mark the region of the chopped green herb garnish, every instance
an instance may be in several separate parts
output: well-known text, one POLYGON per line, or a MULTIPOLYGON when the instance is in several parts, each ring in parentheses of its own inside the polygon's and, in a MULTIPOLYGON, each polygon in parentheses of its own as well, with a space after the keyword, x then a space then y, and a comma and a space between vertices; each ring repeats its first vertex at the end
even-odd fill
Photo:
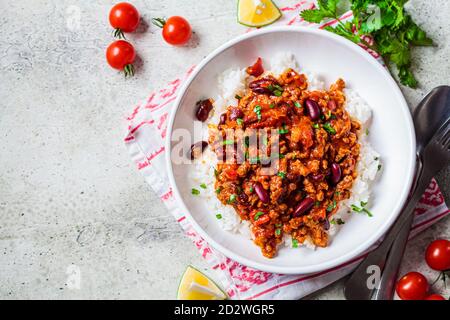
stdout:
POLYGON ((321 202, 319 201, 315 201, 315 206, 318 207, 320 206, 321 202))
POLYGON ((276 91, 273 91, 273 94, 278 97, 282 96, 282 91, 278 90, 274 90, 276 91))
POLYGON ((270 110, 271 109, 275 108, 275 104, 271 103, 269 106, 270 110))
POLYGON ((292 239, 292 247, 294 248, 298 248, 298 240, 296 239, 292 239))
POLYGON ((234 140, 225 140, 221 143, 224 145, 230 145, 234 144, 234 140))
POLYGON ((215 190, 216 194, 218 194, 222 191, 222 187, 219 187, 215 190))
POLYGON ((264 215, 264 212, 259 211, 255 214, 254 219, 254 221, 257 221, 258 220, 260 216, 264 215))
POLYGON ((230 204, 234 203, 236 200, 236 196, 237 195, 234 194, 230 195, 228 202, 230 204))
POLYGON ((289 129, 286 129, 285 125, 284 125, 281 127, 283 128, 278 130, 279 134, 285 134, 289 133, 289 129))
POLYGON ((380 165, 379 163, 377 170, 380 171, 382 167, 381 163, 380 165))
POLYGON ((284 172, 278 172, 278 174, 277 175, 283 179, 286 178, 286 173, 284 172))
POLYGON ((331 118, 332 115, 331 110, 329 110, 327 116, 327 118, 331 118))
POLYGON ((238 101, 239 100, 243 98, 239 95, 237 94, 236 93, 235 97, 238 101))
POLYGON ((222 219, 222 215, 220 214, 216 214, 216 218, 218 219, 222 219))
POLYGON ((258 120, 261 120, 261 111, 262 107, 260 105, 256 105, 253 111, 256 113, 258 120))
POLYGON ((198 189, 192 188, 191 193, 194 195, 199 195, 200 193, 200 191, 198 189))
POLYGON ((214 169, 214 174, 216 178, 219 174, 218 170, 216 169, 214 169))
POLYGON ((377 161, 379 160, 379 157, 375 157, 374 160, 377 161))
POLYGON ((319 129, 320 127, 318 123, 314 123, 312 126, 314 127, 312 128, 319 129))
POLYGON ((244 122, 243 119, 239 118, 237 119, 236 120, 237 124, 241 126, 243 123, 244 122))
POLYGON ((294 101, 294 105, 298 108, 301 108, 302 107, 300 103, 301 102, 296 101, 295 103, 294 101))
POLYGON ((369 135, 369 130, 370 129, 366 128, 365 133, 367 135, 369 135))
POLYGON ((364 207, 369 203, 367 202, 361 201, 360 203, 362 207, 364 207))
POLYGON ((351 205, 352 210, 359 213, 365 213, 370 217, 374 216, 373 215, 369 210, 363 207, 359 207, 355 205, 351 205))
POLYGON ((281 235, 281 229, 277 228, 275 231, 275 235, 277 236, 281 235))
POLYGON ((280 223, 278 223, 274 225, 278 228, 282 227, 282 224, 280 223))
POLYGON ((333 135, 336 134, 336 130, 332 127, 330 123, 326 123, 322 125, 324 126, 323 127, 328 133, 333 135))
POLYGON ((249 136, 245 136, 244 139, 244 143, 247 148, 249 147, 249 143, 250 137, 249 136))
POLYGON ((205 183, 201 183, 203 184, 200 184, 200 187, 204 189, 207 189, 207 185, 205 183))
POLYGON ((332 211, 336 208, 337 204, 335 200, 333 200, 333 202, 328 205, 326 210, 328 211, 326 212, 330 212, 332 211))
POLYGON ((252 186, 249 188, 250 193, 253 193, 254 189, 252 186))
POLYGON ((330 222, 331 224, 336 225, 336 224, 339 225, 345 224, 345 221, 340 218, 336 219, 333 218, 330 222))

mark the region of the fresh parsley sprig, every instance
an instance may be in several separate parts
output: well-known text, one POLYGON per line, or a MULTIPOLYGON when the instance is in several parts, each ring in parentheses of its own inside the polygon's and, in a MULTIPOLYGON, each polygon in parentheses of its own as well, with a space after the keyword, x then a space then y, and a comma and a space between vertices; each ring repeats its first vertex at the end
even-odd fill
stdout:
POLYGON ((361 44, 381 54, 386 63, 391 66, 395 64, 400 82, 405 85, 414 88, 417 86, 417 82, 411 70, 411 48, 415 46, 433 46, 433 41, 427 35, 425 31, 420 28, 404 10, 404 4, 409 0, 318 0, 318 9, 312 9, 301 11, 301 17, 308 22, 319 23, 327 19, 336 19, 338 24, 334 27, 327 25, 324 29, 344 37, 358 44, 361 44), (340 20, 340 8, 349 3, 353 13, 353 20, 345 22, 340 20), (375 43, 368 43, 367 36, 373 39, 375 43))

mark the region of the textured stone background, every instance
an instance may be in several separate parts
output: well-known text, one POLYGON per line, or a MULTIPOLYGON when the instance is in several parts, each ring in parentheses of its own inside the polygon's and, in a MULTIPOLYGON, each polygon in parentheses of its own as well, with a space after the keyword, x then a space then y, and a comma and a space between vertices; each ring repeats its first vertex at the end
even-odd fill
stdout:
MULTIPOLYGON (((14 1, 0 0, 2 11, 0 20, 0 150, 0 298, 109 298, 174 298, 180 275, 188 264, 205 267, 195 249, 132 165, 122 142, 124 131, 124 115, 134 103, 183 72, 186 66, 198 63, 204 56, 224 42, 243 32, 244 28, 236 23, 234 0, 197 0, 133 1, 142 13, 143 22, 137 34, 128 36, 139 52, 136 77, 128 80, 108 67, 104 58, 105 47, 111 42, 111 31, 106 17, 113 1, 24 0, 14 1), (172 48, 162 42, 159 30, 149 25, 150 17, 183 15, 190 21, 195 31, 195 39, 188 48, 172 48), (81 272, 81 289, 70 289, 67 282, 71 265, 76 265, 81 272), (78 27, 74 18, 78 11, 81 19, 78 27)), ((410 105, 415 106, 426 92, 439 84, 449 84, 450 62, 450 2, 443 0, 411 0, 408 6, 412 15, 438 43, 438 47, 415 49, 413 55, 416 74, 421 86, 417 91, 401 87, 410 105)), ((438 237, 450 237, 450 221, 448 217, 419 236, 408 247, 401 272, 420 269, 432 280, 436 275, 427 269, 422 259, 424 248, 429 241, 438 237)), ((342 298, 342 282, 337 283, 317 294, 317 298, 342 298)), ((449 172, 449 167, 437 177, 449 201, 450 197, 449 172)), ((278 0, 277 4, 286 5, 296 2, 278 0)))

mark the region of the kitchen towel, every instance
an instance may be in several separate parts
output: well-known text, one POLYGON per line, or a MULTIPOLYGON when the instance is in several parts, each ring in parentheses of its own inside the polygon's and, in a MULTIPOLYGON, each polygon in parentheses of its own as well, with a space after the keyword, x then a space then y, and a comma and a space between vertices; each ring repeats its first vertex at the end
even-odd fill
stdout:
MULTIPOLYGON (((299 299, 332 283, 350 273, 363 258, 364 254, 334 268, 314 274, 292 275, 275 274, 252 269, 228 258, 210 246, 193 228, 190 222, 178 205, 172 191, 166 171, 165 159, 166 155, 165 144, 167 122, 179 89, 182 84, 193 71, 196 66, 186 67, 187 71, 184 75, 174 80, 161 89, 151 93, 147 99, 133 107, 130 115, 126 117, 127 125, 127 132, 124 141, 131 157, 147 182, 161 199, 210 266, 215 271, 223 287, 231 299, 299 299)), ((411 231, 411 237, 428 227, 449 213, 442 194, 435 180, 433 180, 424 194, 416 210, 416 214, 411 231)), ((302 20, 299 15, 300 11, 311 8, 315 6, 313 1, 301 1, 292 6, 281 8, 284 16, 275 24, 280 25, 299 25, 322 28, 327 25, 332 25, 338 22, 333 20, 321 25, 311 24, 302 20)), ((346 12, 340 19, 344 21, 352 18, 352 12, 346 12)), ((369 51, 372 55, 382 63, 381 59, 377 53, 369 51)), ((246 31, 251 33, 251 28, 246 31)))

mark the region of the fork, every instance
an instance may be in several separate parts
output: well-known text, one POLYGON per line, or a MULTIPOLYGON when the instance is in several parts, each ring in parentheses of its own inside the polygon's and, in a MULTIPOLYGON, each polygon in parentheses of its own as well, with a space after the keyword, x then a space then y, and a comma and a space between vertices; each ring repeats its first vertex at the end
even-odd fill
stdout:
POLYGON ((387 233, 381 245, 369 254, 353 273, 347 281, 345 287, 344 292, 347 299, 359 299, 367 293, 367 288, 362 289, 362 284, 367 285, 368 275, 367 271, 369 267, 378 266, 380 272, 382 272, 382 276, 378 285, 374 298, 378 300, 392 299, 394 284, 397 276, 398 266, 403 255, 406 240, 405 238, 403 246, 394 246, 392 252, 390 252, 392 245, 405 225, 411 226, 414 215, 414 210, 417 203, 420 199, 433 176, 446 165, 450 162, 450 118, 438 131, 423 150, 418 155, 418 161, 419 167, 416 188, 409 201, 402 211, 399 218, 387 233))

